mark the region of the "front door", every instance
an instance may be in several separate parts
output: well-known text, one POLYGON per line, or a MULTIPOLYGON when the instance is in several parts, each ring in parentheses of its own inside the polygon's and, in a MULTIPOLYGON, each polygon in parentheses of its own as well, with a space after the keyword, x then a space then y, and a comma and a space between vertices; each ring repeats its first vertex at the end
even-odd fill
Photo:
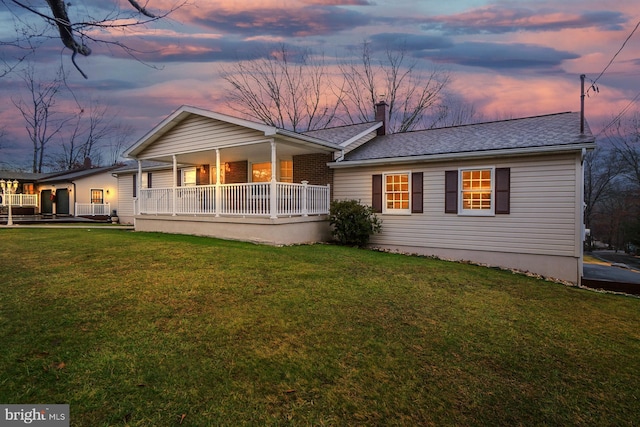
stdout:
POLYGON ((52 194, 52 190, 42 190, 41 193, 41 213, 44 214, 52 214, 53 212, 53 203, 51 199, 52 194))
POLYGON ((67 215, 70 213, 69 206, 70 208, 69 198, 69 194, 67 189, 58 189, 56 193, 56 214, 61 215, 67 215))

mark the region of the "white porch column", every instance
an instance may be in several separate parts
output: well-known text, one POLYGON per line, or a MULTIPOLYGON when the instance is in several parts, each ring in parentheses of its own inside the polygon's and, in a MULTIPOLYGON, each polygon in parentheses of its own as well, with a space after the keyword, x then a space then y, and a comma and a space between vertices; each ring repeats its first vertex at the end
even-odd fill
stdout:
POLYGON ((172 188, 173 188, 172 195, 172 216, 176 216, 177 188, 177 159, 176 155, 172 155, 173 167, 173 171, 172 176, 173 181, 172 188))
POLYGON ((220 150, 216 148, 216 175, 215 198, 215 217, 219 217, 221 209, 221 202, 222 198, 221 195, 221 191, 220 160, 220 150))
POLYGON ((276 190, 277 192, 276 171, 277 171, 276 166, 276 147, 275 140, 271 140, 271 171, 270 194, 270 219, 277 219, 277 197, 276 190))
POLYGON ((301 181, 301 182, 303 186, 302 197, 302 212, 304 217, 308 217, 308 208, 307 204, 308 196, 308 190, 309 192, 308 183, 309 181, 305 180, 301 181))
POLYGON ((142 182, 142 161, 138 159, 138 173, 136 187, 137 185, 137 198, 136 196, 137 202, 137 208, 135 213, 133 214, 140 214, 140 202, 141 198, 142 182))

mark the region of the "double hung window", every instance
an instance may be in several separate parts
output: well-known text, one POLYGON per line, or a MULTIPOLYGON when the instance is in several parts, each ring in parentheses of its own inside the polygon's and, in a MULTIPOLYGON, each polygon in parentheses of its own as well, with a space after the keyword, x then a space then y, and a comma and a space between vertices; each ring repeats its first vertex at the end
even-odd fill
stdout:
POLYGON ((386 214, 402 214, 423 213, 423 172, 408 172, 390 172, 383 174, 377 174, 372 176, 372 207, 374 212, 386 214))
POLYGON ((410 213, 410 173, 406 172, 401 173, 392 173, 384 174, 384 206, 383 213, 410 213))
POLYGON ((479 167, 481 168, 463 168, 445 172, 445 213, 452 213, 460 215, 490 216, 510 213, 510 168, 479 167))
POLYGON ((487 168, 485 169, 466 169, 460 170, 460 199, 461 213, 476 215, 488 215, 493 214, 494 201, 493 184, 493 168, 487 168))
POLYGON ((91 189, 91 203, 94 204, 103 204, 104 202, 104 191, 101 189, 91 189))

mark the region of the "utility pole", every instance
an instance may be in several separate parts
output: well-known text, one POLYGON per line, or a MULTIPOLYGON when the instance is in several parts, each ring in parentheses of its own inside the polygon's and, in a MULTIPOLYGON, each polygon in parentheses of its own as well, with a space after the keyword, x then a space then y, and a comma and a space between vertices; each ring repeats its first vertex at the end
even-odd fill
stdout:
POLYGON ((581 74, 583 75, 580 75, 581 83, 581 98, 580 119, 580 135, 584 134, 584 107, 585 93, 584 88, 585 74, 581 74))

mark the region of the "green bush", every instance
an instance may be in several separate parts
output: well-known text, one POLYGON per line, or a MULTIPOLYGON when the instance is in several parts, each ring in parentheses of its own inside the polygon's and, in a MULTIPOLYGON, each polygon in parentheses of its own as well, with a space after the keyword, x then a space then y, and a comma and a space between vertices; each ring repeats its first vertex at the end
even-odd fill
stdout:
POLYGON ((361 247, 367 244, 371 235, 380 232, 381 228, 381 221, 374 213, 372 207, 361 204, 356 200, 331 201, 330 212, 330 223, 332 227, 332 236, 340 245, 348 245, 361 247))

